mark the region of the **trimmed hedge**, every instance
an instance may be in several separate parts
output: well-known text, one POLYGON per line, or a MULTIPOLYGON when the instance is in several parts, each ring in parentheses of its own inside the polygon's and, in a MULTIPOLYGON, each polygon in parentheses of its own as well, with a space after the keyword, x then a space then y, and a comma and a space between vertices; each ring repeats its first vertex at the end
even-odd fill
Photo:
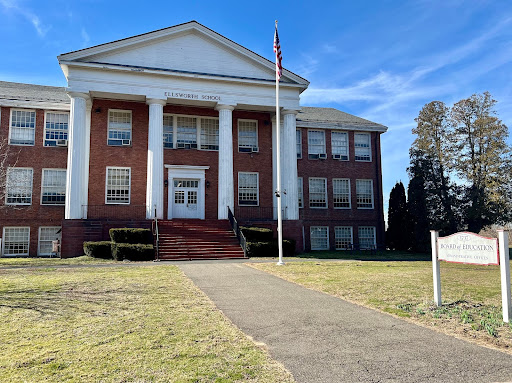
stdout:
POLYGON ((112 243, 112 255, 114 259, 120 261, 124 260, 137 261, 147 261, 154 260, 154 250, 153 245, 143 244, 114 243, 112 243))
POLYGON ((152 234, 150 229, 134 228, 114 228, 109 230, 110 237, 112 241, 116 243, 137 244, 153 244, 153 239, 152 234))
MULTIPOLYGON (((249 257, 274 257, 278 256, 278 240, 271 240, 273 241, 250 242, 246 242, 246 255, 249 257)), ((295 255, 295 240, 289 240, 283 239, 283 256, 291 257, 295 255)))
POLYGON ((108 259, 112 259, 112 255, 111 248, 112 243, 109 241, 101 241, 97 242, 84 242, 83 244, 84 254, 91 257, 96 258, 108 259))
POLYGON ((265 242, 273 240, 273 233, 272 229, 255 227, 240 227, 241 231, 248 242, 265 242))

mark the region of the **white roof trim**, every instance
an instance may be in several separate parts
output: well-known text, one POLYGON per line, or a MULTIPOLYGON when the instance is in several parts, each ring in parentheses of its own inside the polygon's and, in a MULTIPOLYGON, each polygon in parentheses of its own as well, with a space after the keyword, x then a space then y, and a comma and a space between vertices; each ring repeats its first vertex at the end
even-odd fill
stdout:
MULTIPOLYGON (((245 57, 273 71, 275 70, 275 64, 259 55, 219 34, 195 21, 186 23, 155 31, 119 40, 80 50, 59 55, 58 58, 60 64, 65 64, 69 65, 76 60, 103 53, 158 39, 186 32, 198 32, 245 57)), ((283 68, 283 77, 287 77, 301 85, 305 89, 310 84, 307 80, 283 68)))
POLYGON ((362 131, 366 131, 371 132, 373 131, 385 133, 388 129, 387 127, 380 125, 362 125, 346 123, 330 123, 310 121, 297 121, 295 126, 299 128, 324 129, 339 130, 362 131))
POLYGON ((0 106, 4 107, 25 108, 41 109, 50 110, 57 110, 70 111, 70 103, 47 102, 41 101, 41 102, 34 100, 12 100, 0 99, 0 106))
POLYGON ((210 166, 199 166, 181 165, 164 165, 165 168, 170 169, 179 169, 198 170, 206 170, 210 169, 210 166))

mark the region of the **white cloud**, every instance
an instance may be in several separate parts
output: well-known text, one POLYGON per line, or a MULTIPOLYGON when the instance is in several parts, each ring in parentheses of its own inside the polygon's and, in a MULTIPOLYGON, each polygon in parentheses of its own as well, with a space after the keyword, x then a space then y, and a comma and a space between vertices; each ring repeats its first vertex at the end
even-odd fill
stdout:
POLYGON ((86 30, 82 26, 81 30, 82 44, 83 47, 87 47, 89 45, 90 39, 90 38, 86 30))
POLYGON ((46 26, 42 24, 40 18, 29 9, 24 6, 20 6, 19 2, 16 0, 0 0, 0 4, 8 11, 19 14, 30 22, 36 30, 37 34, 41 37, 45 37, 46 33, 51 29, 51 25, 46 26))

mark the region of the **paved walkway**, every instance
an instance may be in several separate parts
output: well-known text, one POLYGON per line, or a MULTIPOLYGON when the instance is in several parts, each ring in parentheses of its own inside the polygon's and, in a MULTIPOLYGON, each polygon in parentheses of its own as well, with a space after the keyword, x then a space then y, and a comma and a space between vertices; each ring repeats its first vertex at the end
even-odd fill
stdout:
POLYGON ((265 343, 272 357, 283 363, 299 383, 320 382, 499 382, 512 381, 512 356, 476 345, 358 306, 328 295, 310 290, 239 263, 177 264, 243 332, 253 337, 255 341, 265 343))

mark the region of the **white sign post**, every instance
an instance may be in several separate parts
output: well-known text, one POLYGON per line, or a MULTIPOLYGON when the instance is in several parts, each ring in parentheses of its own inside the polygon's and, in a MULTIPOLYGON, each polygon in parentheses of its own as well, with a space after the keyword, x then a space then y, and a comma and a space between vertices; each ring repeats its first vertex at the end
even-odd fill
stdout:
POLYGON ((510 276, 510 267, 508 241, 508 232, 503 230, 498 230, 499 241, 495 238, 486 238, 473 233, 465 232, 458 233, 445 237, 439 237, 439 232, 431 231, 432 260, 433 268, 434 300, 437 306, 441 306, 441 289, 439 259, 448 262, 481 265, 500 265, 503 315, 503 321, 508 323, 512 315, 510 276))

